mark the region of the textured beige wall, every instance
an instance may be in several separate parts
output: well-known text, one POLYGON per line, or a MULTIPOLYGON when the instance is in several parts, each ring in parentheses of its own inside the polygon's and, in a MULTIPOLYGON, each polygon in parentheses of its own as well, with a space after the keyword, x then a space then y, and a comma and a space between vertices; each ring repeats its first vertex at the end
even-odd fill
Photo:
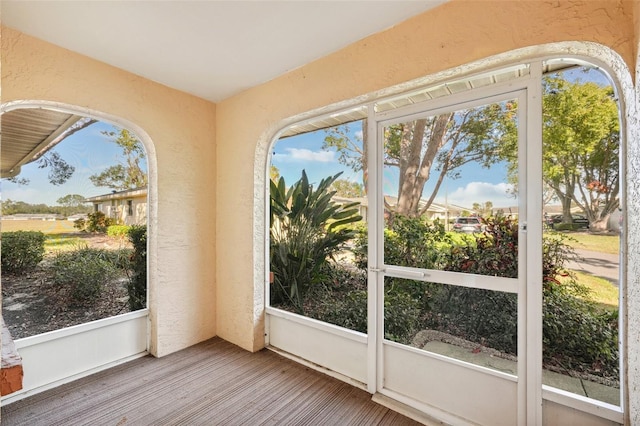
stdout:
POLYGON ((151 183, 150 189, 150 287, 151 335, 152 353, 161 356, 191 345, 215 335, 215 231, 214 224, 216 199, 213 184, 215 177, 215 105, 211 103, 169 88, 41 41, 7 28, 2 28, 1 85, 2 103, 19 100, 45 100, 83 107, 127 120, 145 131, 154 145, 148 148, 151 183))
POLYGON ((596 42, 614 49, 632 69, 636 56, 632 1, 472 1, 460 0, 448 3, 386 31, 376 34, 322 59, 295 70, 279 78, 219 103, 217 109, 217 162, 216 173, 218 250, 217 255, 217 332, 221 337, 248 349, 257 350, 264 344, 261 280, 262 270, 250 267, 260 263, 260 249, 254 250, 254 234, 260 238, 260 227, 255 227, 254 210, 259 213, 262 201, 260 192, 254 186, 254 176, 265 176, 264 163, 259 158, 254 165, 255 154, 266 156, 267 149, 259 142, 271 136, 287 117, 366 94, 477 60, 516 49, 548 43, 578 41, 596 42))

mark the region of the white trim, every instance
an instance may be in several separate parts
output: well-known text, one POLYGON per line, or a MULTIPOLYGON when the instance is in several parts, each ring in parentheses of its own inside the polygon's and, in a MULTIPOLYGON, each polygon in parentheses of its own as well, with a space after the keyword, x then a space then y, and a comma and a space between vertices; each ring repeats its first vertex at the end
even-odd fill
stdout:
POLYGON ((48 109, 70 114, 83 115, 104 122, 110 123, 119 127, 131 130, 143 144, 146 152, 148 184, 147 213, 146 219, 147 229, 147 307, 150 321, 148 335, 147 347, 150 353, 155 354, 157 346, 157 333, 155 325, 156 307, 151 289, 157 281, 158 223, 158 179, 157 156, 154 144, 148 133, 140 126, 124 118, 88 108, 59 102, 43 100, 16 100, 0 104, 0 114, 18 109, 48 109))
MULTIPOLYGON (((381 322, 376 314, 378 307, 378 303, 381 297, 378 291, 377 274, 369 270, 367 272, 367 294, 368 296, 367 305, 368 341, 367 345, 368 391, 373 394, 377 389, 379 367, 378 364, 378 330, 381 326, 381 322)), ((378 192, 369 190, 373 187, 368 182, 378 182, 378 169, 375 167, 369 170, 366 192, 368 205, 375 206, 368 214, 367 223, 368 235, 376 235, 371 233, 377 228, 380 217, 378 209, 378 192)), ((368 244, 367 258, 369 259, 369 264, 382 265, 377 243, 368 244)), ((374 141, 370 146, 376 145, 377 135, 377 124, 375 120, 367 119, 367 136, 374 141)), ((378 149, 367 149, 367 164, 377 164, 378 149)), ((373 103, 368 105, 368 117, 374 116, 375 110, 373 103)))
POLYGON ((504 372, 468 362, 447 356, 410 346, 405 345, 389 340, 384 339, 383 344, 384 345, 407 351, 422 357, 431 358, 440 361, 486 374, 502 379, 513 382, 518 382, 518 377, 504 372))
POLYGON ((525 155, 519 155, 521 171, 519 191, 523 191, 520 195, 526 204, 524 217, 527 230, 520 233, 524 244, 519 243, 519 247, 523 246, 527 257, 520 263, 526 268, 524 286, 522 293, 526 310, 518 315, 525 330, 526 363, 523 367, 525 382, 520 390, 525 392, 526 399, 518 401, 524 405, 520 407, 526 414, 526 419, 520 418, 521 424, 541 426, 543 421, 541 388, 542 384, 542 321, 543 315, 542 300, 543 296, 542 285, 543 281, 542 270, 542 237, 543 233, 542 178, 543 169, 542 156, 543 145, 542 136, 542 61, 533 61, 530 67, 530 76, 524 113, 526 117, 524 121, 526 128, 524 133, 525 145, 520 145, 525 155), (536 349, 532 352, 529 348, 536 349))
POLYGON ((148 354, 148 310, 142 310, 75 326, 17 340, 15 341, 16 348, 20 354, 24 371, 23 388, 1 400, 3 404, 7 401, 15 401, 26 397, 111 367, 148 354))
POLYGON ((547 401, 550 401, 563 406, 585 412, 601 418, 620 423, 624 423, 624 414, 622 408, 617 406, 583 396, 546 385, 542 385, 542 398, 547 401))
POLYGON ((266 349, 305 366, 311 369, 327 375, 334 378, 363 390, 367 391, 367 386, 363 383, 342 374, 301 358, 300 357, 272 346, 267 346, 266 349))
POLYGON ((30 390, 20 391, 4 396, 0 400, 3 407, 28 397, 60 386, 91 375, 137 359, 150 355, 146 351, 96 367, 78 374, 73 375, 65 378, 30 390))
POLYGON ((148 316, 148 308, 136 311, 127 313, 94 321, 44 333, 28 337, 15 340, 15 345, 17 349, 24 348, 70 336, 85 333, 111 325, 126 322, 134 319, 148 316))
POLYGON ((332 324, 324 322, 308 317, 271 307, 266 307, 266 313, 275 317, 286 319, 295 323, 319 330, 360 343, 367 344, 367 335, 353 330, 348 329, 332 324))
MULTIPOLYGON (((626 162, 640 158, 640 144, 631 144, 630 141, 640 141, 640 129, 633 127, 633 123, 639 124, 636 94, 628 67, 620 55, 607 46, 589 42, 561 42, 522 48, 507 52, 414 80, 312 111, 305 112, 281 121, 271 129, 267 129, 257 144, 255 161, 256 167, 263 174, 269 163, 265 164, 266 148, 273 144, 278 133, 277 128, 281 129, 298 120, 313 120, 314 116, 340 111, 370 102, 453 79, 459 80, 462 76, 498 68, 504 68, 525 62, 537 62, 561 57, 585 61, 600 67, 609 74, 620 100, 621 120, 621 148, 630 154, 621 163, 621 171, 626 170, 626 162)), ((627 352, 640 349, 639 341, 640 331, 638 327, 628 327, 621 314, 621 339, 627 352)), ((623 280, 621 280, 621 309, 625 310, 628 317, 637 322, 640 317, 640 293, 631 300, 627 296, 623 280)), ((640 271, 640 251, 631 252, 626 249, 621 267, 621 277, 640 276, 640 274, 629 274, 640 271)), ((264 240, 254 239, 255 259, 264 259, 265 263, 254 265, 260 274, 254 276, 254 286, 262 286, 262 280, 257 278, 264 275, 265 265, 268 261, 267 255, 260 250, 266 250, 264 240)), ((630 229, 640 229, 640 219, 628 218, 627 210, 640 211, 640 193, 637 198, 621 196, 630 200, 623 214, 630 229)), ((265 219, 264 200, 254 203, 254 228, 268 229, 265 219)), ((640 362, 634 359, 634 364, 623 369, 622 384, 628 389, 638 384, 638 378, 627 381, 629 373, 640 369, 640 362)), ((630 413, 626 413, 625 419, 640 419, 640 401, 636 396, 629 406, 630 413)), ((528 403, 534 424, 541 422, 541 409, 535 401, 540 401, 540 397, 536 396, 533 403, 528 403)), ((622 239, 623 249, 633 244, 640 245, 640 234, 625 235, 622 239)), ((264 195, 264 180, 255 180, 257 192, 264 195)), ((380 365, 382 342, 377 341, 376 357, 380 365)), ((537 215, 532 204, 529 208, 529 223, 537 215)), ((381 304, 381 285, 377 285, 377 306, 381 304)), ((532 339, 538 339, 541 334, 531 327, 532 339)), ((375 386, 382 389, 382 378, 378 375, 375 386)), ((541 370, 535 373, 528 372, 534 379, 541 374, 541 370)), ((632 193, 640 189, 626 187, 626 192, 632 193)), ((622 401, 629 400, 630 394, 627 390, 622 401)), ((527 312, 527 318, 533 318, 535 312, 527 312)), ((369 132, 369 138, 375 138, 377 133, 369 132)), ((381 324, 379 319, 374 325, 380 329, 381 324)), ((621 357, 626 360, 625 351, 621 351, 621 357)), ((260 306, 256 306, 254 311, 261 311, 260 306)), ((370 181, 377 177, 369 175, 370 181)), ((382 264, 377 262, 374 269, 382 264)), ((541 388, 535 392, 542 394, 541 388)), ((640 99, 640 89, 637 94, 640 99)), ((380 212, 374 212, 374 217, 380 212)))

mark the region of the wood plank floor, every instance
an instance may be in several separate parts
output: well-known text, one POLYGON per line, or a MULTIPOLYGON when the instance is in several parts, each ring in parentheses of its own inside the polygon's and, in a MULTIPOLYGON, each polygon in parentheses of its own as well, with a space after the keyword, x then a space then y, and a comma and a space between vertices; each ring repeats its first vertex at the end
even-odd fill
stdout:
POLYGON ((313 370, 266 350, 252 354, 218 338, 210 340, 162 358, 144 357, 2 407, 1 425, 65 425, 263 425, 417 425, 418 423, 371 401, 371 394, 313 370))

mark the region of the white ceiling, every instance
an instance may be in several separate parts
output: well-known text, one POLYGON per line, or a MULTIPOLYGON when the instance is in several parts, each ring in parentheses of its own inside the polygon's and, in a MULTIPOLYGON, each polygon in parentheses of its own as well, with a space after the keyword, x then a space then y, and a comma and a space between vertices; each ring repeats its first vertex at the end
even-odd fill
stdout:
POLYGON ((169 86, 215 102, 267 81, 346 46, 369 35, 383 30, 442 3, 447 0, 325 1, 184 1, 105 1, 101 0, 61 1, 1 0, 1 16, 4 25, 169 86))

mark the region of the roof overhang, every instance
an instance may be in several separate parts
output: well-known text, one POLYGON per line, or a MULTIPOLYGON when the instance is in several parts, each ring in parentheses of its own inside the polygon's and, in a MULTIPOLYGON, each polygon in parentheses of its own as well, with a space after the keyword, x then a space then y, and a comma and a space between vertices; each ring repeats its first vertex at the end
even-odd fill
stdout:
POLYGON ((28 109, 17 109, 3 113, 0 117, 0 134, 1 160, 0 177, 5 178, 16 177, 20 172, 22 166, 36 160, 62 140, 66 132, 83 117, 78 115, 40 108, 30 108, 28 109))

